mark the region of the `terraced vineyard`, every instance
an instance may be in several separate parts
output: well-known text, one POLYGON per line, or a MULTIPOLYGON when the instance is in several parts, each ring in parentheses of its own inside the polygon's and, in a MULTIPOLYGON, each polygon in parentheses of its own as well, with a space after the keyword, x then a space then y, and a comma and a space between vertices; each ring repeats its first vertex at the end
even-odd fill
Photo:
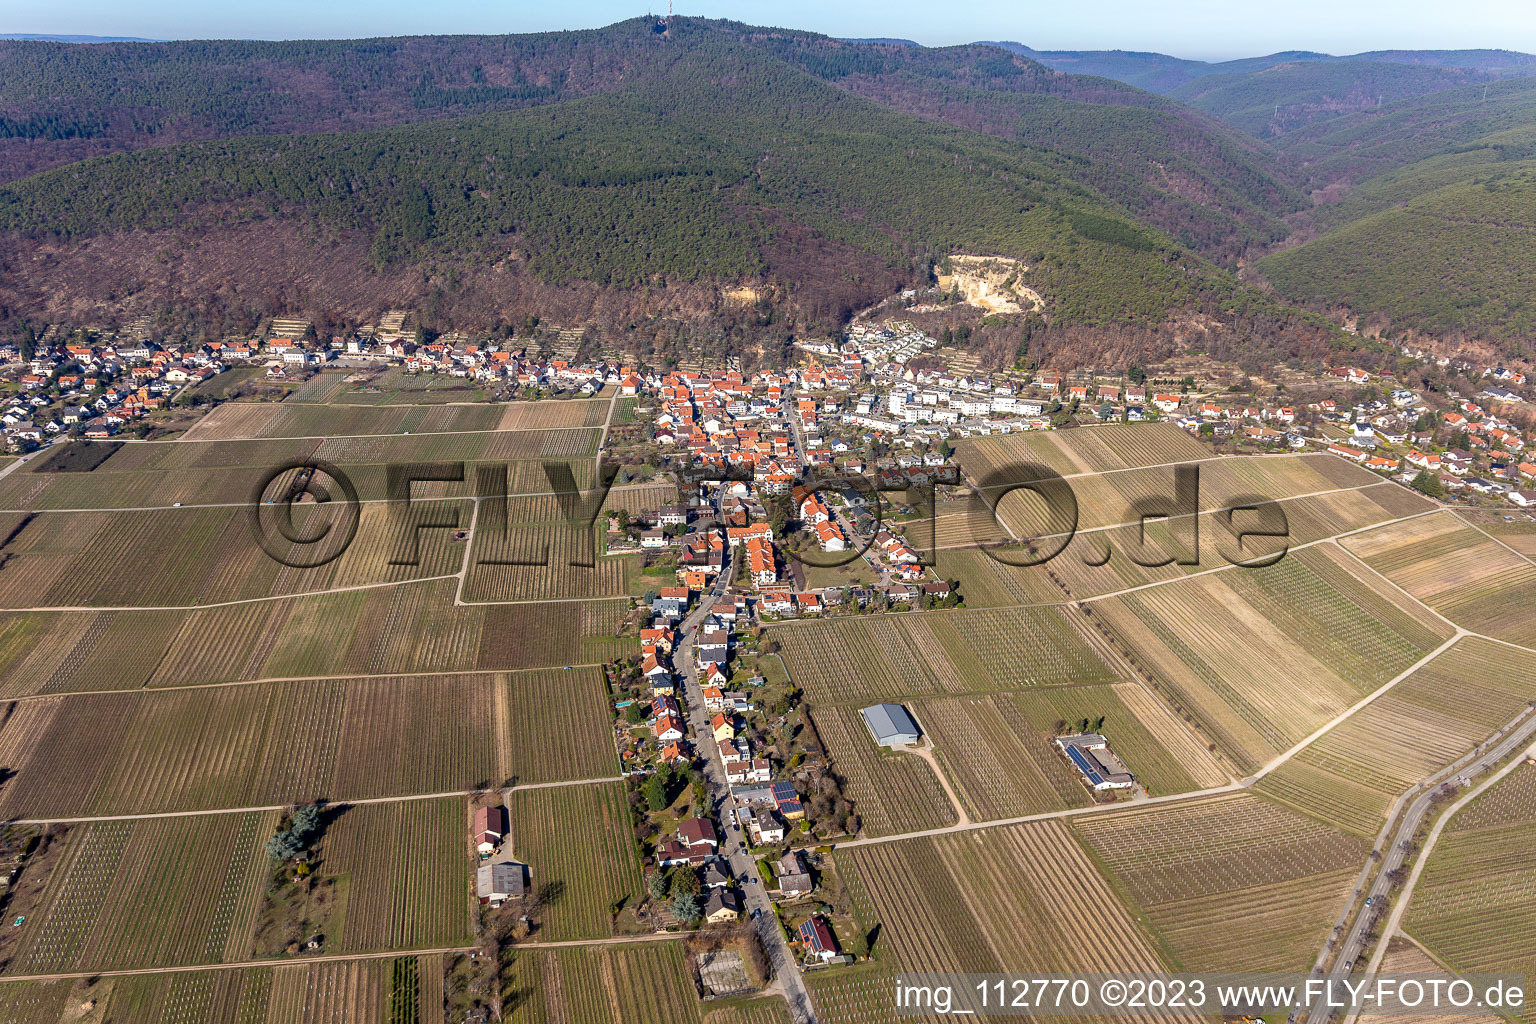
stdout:
POLYGON ((1186 970, 1299 971, 1310 965, 1370 849, 1370 841, 1337 831, 1290 810, 1246 794, 1075 819, 1074 828, 1140 909, 1186 970))
POLYGON ((836 771, 845 781, 844 793, 854 804, 865 835, 885 835, 953 824, 957 819, 954 810, 928 765, 913 754, 882 751, 876 746, 856 708, 831 705, 813 710, 813 721, 836 771))
POLYGON ((622 786, 618 783, 517 791, 512 808, 513 855, 530 865, 531 885, 538 889, 554 885, 558 894, 547 907, 545 923, 538 937, 548 941, 602 937, 612 934, 610 908, 620 901, 633 904, 644 892, 638 855, 633 841, 628 807, 622 786))

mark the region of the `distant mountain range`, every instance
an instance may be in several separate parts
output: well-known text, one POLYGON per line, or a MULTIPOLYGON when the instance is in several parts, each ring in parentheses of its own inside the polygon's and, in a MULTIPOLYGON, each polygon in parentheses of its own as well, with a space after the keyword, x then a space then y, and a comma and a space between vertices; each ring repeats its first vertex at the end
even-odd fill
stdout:
POLYGON ((141 37, 51 34, 16 33, 0 33, 0 40, 47 41, 52 42, 75 43, 142 42, 151 42, 160 41, 141 37))
POLYGON ((1310 51, 1283 51, 1261 56, 1212 63, 1153 52, 1110 50, 1088 51, 1039 51, 1017 42, 999 41, 986 43, 1030 58, 1056 70, 1114 78, 1167 96, 1194 79, 1215 75, 1247 74, 1284 65, 1368 62, 1469 69, 1507 76, 1536 74, 1536 56, 1514 51, 1486 49, 1456 50, 1383 50, 1340 56, 1310 51))

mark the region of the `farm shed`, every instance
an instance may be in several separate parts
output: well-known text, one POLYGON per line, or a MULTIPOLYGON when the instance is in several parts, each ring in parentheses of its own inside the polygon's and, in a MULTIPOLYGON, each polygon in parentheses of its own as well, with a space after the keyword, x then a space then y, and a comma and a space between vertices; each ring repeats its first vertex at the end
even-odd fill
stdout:
POLYGON ((512 861, 499 861, 481 865, 477 870, 477 895, 482 904, 497 906, 511 898, 519 898, 524 895, 526 883, 526 865, 512 861))
POLYGON ((1067 756, 1095 790, 1130 788, 1135 785, 1135 778, 1121 760, 1110 748, 1106 739, 1095 732, 1076 735, 1057 738, 1054 742, 1067 756))
POLYGON ((861 709, 860 713, 877 744, 888 747, 897 745, 916 744, 921 734, 914 720, 902 705, 892 704, 879 704, 861 709))

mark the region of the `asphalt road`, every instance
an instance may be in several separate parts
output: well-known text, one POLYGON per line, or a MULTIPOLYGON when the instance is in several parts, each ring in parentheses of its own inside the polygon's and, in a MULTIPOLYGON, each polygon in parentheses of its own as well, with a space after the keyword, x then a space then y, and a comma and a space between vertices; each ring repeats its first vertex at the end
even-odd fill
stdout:
MULTIPOLYGON (((1367 894, 1373 905, 1359 912, 1346 938, 1340 943, 1329 978, 1336 981, 1349 977, 1354 967, 1365 967, 1359 962, 1374 917, 1379 913, 1384 915, 1391 886, 1387 876, 1407 859, 1402 843, 1415 834, 1432 805, 1434 795, 1443 783, 1437 782, 1419 793, 1407 807, 1389 845, 1384 850, 1378 872, 1367 894)), ((1471 780, 1529 744, 1536 731, 1536 716, 1529 716, 1491 745, 1484 752, 1449 775, 1447 781, 1471 780)), ((1325 1024, 1331 1012, 1324 994, 1307 1014, 1307 1024, 1325 1024)))
MULTIPOLYGON (((785 999, 796 1024, 815 1024, 814 1012, 799 967, 763 887, 757 863, 748 850, 747 838, 726 811, 731 803, 730 789, 712 734, 693 655, 693 642, 701 623, 716 601, 718 586, 702 595, 699 606, 686 618, 679 632, 674 665, 682 679, 688 708, 689 723, 699 755, 703 758, 705 781, 713 817, 720 825, 721 852, 742 886, 746 913, 759 915, 753 923, 770 958, 778 987, 785 999)), ((722 579, 730 573, 730 553, 728 547, 722 579)))

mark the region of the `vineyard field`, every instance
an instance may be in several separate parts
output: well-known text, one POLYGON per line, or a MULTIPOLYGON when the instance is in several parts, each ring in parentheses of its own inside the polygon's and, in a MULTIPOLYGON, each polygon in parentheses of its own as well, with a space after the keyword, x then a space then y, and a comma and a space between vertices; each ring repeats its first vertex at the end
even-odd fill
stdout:
POLYGON ((631 945, 590 946, 558 950, 526 950, 516 954, 511 971, 512 984, 522 995, 509 1019, 514 1024, 700 1024, 702 1004, 696 995, 681 942, 650 942, 631 945))
MULTIPOLYGON (((883 964, 900 972, 1004 973, 1028 964, 1031 970, 1079 973, 1103 971, 1158 972, 1168 969, 1144 930, 1122 904, 1062 822, 1046 821, 840 850, 834 855, 839 873, 846 880, 861 930, 879 929, 875 948, 883 964)), ((845 1011, 834 1019, 876 1019, 845 1011)), ((839 1003, 851 1003, 850 993, 840 993, 839 1003)))
POLYGON ((629 558, 602 555, 602 544, 594 529, 584 522, 547 521, 543 524, 492 528, 484 523, 484 505, 481 520, 477 523, 465 580, 463 599, 469 602, 484 602, 607 597, 626 594, 629 558))
POLYGON ((1526 666, 1529 657, 1521 651, 1476 638, 1465 638, 1308 747, 1259 783, 1259 790, 1366 838, 1377 834, 1389 803, 1419 781, 1460 757, 1510 720, 1536 695, 1536 683, 1526 666))
MULTIPOLYGON (((1431 853, 1408 906, 1404 924, 1406 931, 1457 971, 1531 974, 1536 968, 1536 825, 1536 769, 1526 764, 1504 778, 1451 819, 1431 853), (1498 928, 1488 928, 1490 918, 1497 918, 1498 928)), ((1531 1020, 1529 1008, 1519 1019, 1531 1020)))
POLYGON ((408 405, 381 407, 342 405, 229 402, 213 410, 189 430, 184 438, 198 441, 290 437, 325 437, 501 430, 504 409, 487 405, 426 406, 408 405))
POLYGON ((1073 826, 1171 949, 1184 970, 1299 971, 1310 966, 1372 845, 1368 840, 1341 832, 1291 810, 1248 795, 1235 795, 1077 819, 1073 826))
POLYGON ((269 600, 187 611, 0 613, 0 698, 47 692, 192 685, 242 680, 518 669, 607 662, 636 651, 636 639, 614 634, 629 605, 627 600, 455 606, 455 579, 269 600))
POLYGON ((126 443, 90 472, 50 472, 45 461, 24 467, 0 480, 0 508, 27 510, 168 508, 178 501, 187 507, 215 504, 245 505, 268 471, 312 458, 331 463, 349 478, 362 501, 390 498, 387 466, 423 462, 466 462, 460 482, 418 482, 411 487, 413 497, 468 497, 475 494, 480 466, 505 468, 510 492, 540 493, 552 489, 544 463, 564 464, 580 487, 591 487, 598 431, 593 429, 491 431, 451 434, 400 434, 209 441, 139 441, 126 443))
MULTIPOLYGON (((341 551, 339 557, 315 568, 290 568, 273 558, 256 540, 245 508, 193 508, 101 513, 44 513, 36 515, 10 542, 0 578, 0 607, 189 606, 272 597, 345 587, 452 575, 463 565, 464 545, 453 540, 448 529, 417 529, 444 520, 469 525, 468 502, 427 503, 379 503, 362 506, 351 546, 325 549, 341 551), (137 553, 131 561, 120 557, 125 550, 137 553)), ((293 530, 301 536, 344 535, 346 524, 332 508, 310 504, 295 510, 293 530)), ((294 546, 286 557, 296 561, 313 552, 294 546)))
POLYGON ((344 914, 333 924, 327 947, 343 953, 462 945, 473 941, 471 918, 473 863, 466 839, 465 800, 452 797, 341 807, 319 843, 317 873, 338 879, 344 890, 344 914))
POLYGON ((511 812, 512 854, 529 865, 534 889, 555 885, 559 896, 548 905, 544 924, 537 937, 546 941, 606 937, 612 934, 610 907, 621 900, 631 905, 643 896, 641 868, 633 840, 630 814, 622 784, 612 783, 516 791, 511 812))
POLYGON ((298 1024, 384 1024, 390 986, 392 961, 387 959, 372 959, 274 967, 269 991, 266 1023, 291 1022, 298 1024))
POLYGON ((1288 748, 1438 647, 1440 633, 1324 559, 1290 557, 1266 568, 1237 568, 1102 601, 1094 605, 1137 660, 1160 684, 1171 701, 1242 770, 1251 771, 1288 748), (1255 663, 1267 666, 1262 674, 1251 671, 1255 663))
POLYGON ((1052 684, 1113 681, 1113 673, 1082 637, 1073 613, 1059 608, 1009 608, 946 611, 808 622, 771 628, 770 634, 782 643, 792 677, 804 687, 813 702, 863 703, 900 697, 984 692, 1052 684))
POLYGON ((596 668, 563 671, 287 681, 228 687, 33 698, 20 702, 0 733, 0 753, 15 774, 0 793, 0 812, 10 817, 55 817, 112 813, 151 813, 330 800, 341 801, 472 789, 513 780, 542 782, 616 775, 603 678, 596 668))
POLYGON ((268 967, 116 976, 108 975, 44 983, 8 983, 0 986, 0 1019, 10 1024, 65 1024, 76 1021, 124 1024, 266 1024, 273 971, 268 967))
MULTIPOLYGON (((1088 805, 1087 793, 1050 748, 1050 733, 1030 726, 1009 699, 1013 694, 917 701, 911 709, 934 747, 935 756, 972 820, 1000 819, 1088 805)), ((863 811, 866 805, 858 802, 855 809, 863 811)))
POLYGON ((957 820, 954 810, 929 766, 914 754, 884 751, 876 746, 856 708, 832 705, 812 710, 813 721, 837 773, 845 779, 844 793, 860 817, 863 834, 877 836, 951 825, 957 820))
POLYGON ((27 920, 6 973, 21 974, 211 963, 239 957, 248 947, 257 899, 264 883, 267 861, 261 846, 278 821, 275 811, 190 817, 98 822, 70 827, 66 847, 51 875, 38 909, 27 920))
POLYGON ((1475 528, 1447 511, 1374 530, 1347 539, 1344 544, 1352 552, 1420 600, 1464 628, 1520 644, 1536 644, 1536 563, 1475 528))
POLYGON ((978 480, 989 474, 1026 461, 1042 465, 1061 475, 1069 476, 1212 458, 1213 451, 1173 424, 1139 424, 1135 425, 1111 425, 1072 431, 1029 432, 964 439, 956 447, 956 456, 967 475, 978 480))

